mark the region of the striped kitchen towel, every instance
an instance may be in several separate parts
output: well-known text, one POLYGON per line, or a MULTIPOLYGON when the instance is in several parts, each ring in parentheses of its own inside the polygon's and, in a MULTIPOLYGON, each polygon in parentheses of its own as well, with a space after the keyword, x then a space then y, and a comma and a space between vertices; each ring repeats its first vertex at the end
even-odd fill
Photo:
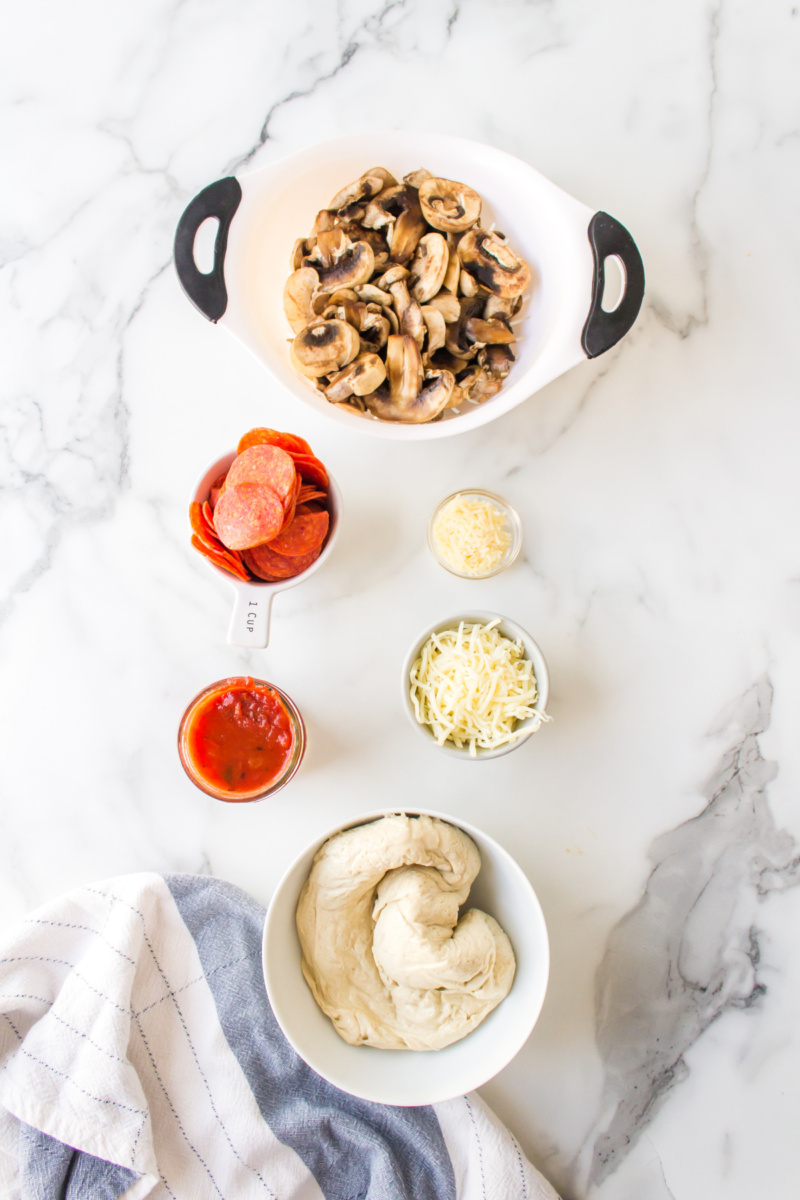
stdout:
POLYGON ((269 1007, 260 970, 264 910, 234 886, 205 876, 145 874, 119 877, 77 890, 35 911, 0 941, 0 1196, 5 1200, 156 1200, 516 1200, 558 1200, 551 1188, 525 1158, 513 1138, 475 1094, 430 1107, 402 1108, 366 1103, 334 1088, 310 1070, 287 1043, 269 1007))

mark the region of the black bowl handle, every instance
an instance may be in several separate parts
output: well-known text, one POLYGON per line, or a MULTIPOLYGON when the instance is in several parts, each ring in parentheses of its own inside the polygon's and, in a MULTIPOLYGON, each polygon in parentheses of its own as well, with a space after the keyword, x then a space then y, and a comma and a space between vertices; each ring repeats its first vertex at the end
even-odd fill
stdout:
POLYGON ((235 177, 226 177, 213 183, 198 193, 185 209, 178 223, 174 245, 174 257, 177 274, 182 287, 191 301, 207 319, 216 323, 226 311, 228 299, 223 270, 230 224, 241 200, 242 194, 241 186, 235 177), (204 221, 210 217, 218 219, 219 225, 214 248, 214 261, 212 271, 206 274, 199 271, 194 256, 194 244, 197 231, 204 221))
POLYGON ((588 358, 597 357, 612 347, 629 331, 637 317, 643 300, 645 284, 644 268, 640 254, 629 232, 622 224, 605 212, 600 211, 593 215, 587 231, 594 258, 594 271, 590 310, 582 332, 581 345, 588 358), (606 311, 601 307, 605 283, 604 261, 609 256, 617 256, 622 262, 625 272, 624 294, 614 311, 606 311))

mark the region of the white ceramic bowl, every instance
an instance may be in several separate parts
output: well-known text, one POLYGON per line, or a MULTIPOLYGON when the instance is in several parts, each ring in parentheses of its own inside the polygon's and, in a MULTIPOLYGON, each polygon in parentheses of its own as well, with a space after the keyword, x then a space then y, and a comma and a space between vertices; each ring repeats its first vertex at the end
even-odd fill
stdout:
POLYGON ((403 1106, 431 1104, 456 1097, 483 1085, 509 1063, 526 1042, 539 1016, 545 996, 549 970, 549 944, 542 910, 529 880, 507 851, 482 831, 450 815, 419 808, 366 813, 320 834, 293 862, 280 881, 270 903, 265 924, 262 955, 265 983, 272 1009, 288 1041, 311 1068, 335 1086, 365 1100, 403 1106), (438 817, 467 832, 479 849, 482 865, 467 902, 493 915, 511 939, 518 966, 511 992, 477 1029, 460 1041, 439 1051, 394 1051, 352 1046, 339 1037, 329 1019, 320 1010, 302 975, 300 946, 295 925, 296 904, 318 848, 333 834, 395 812, 438 817))
MULTIPOLYGON (((276 594, 298 585, 314 574, 329 558, 338 535, 342 504, 341 491, 328 470, 329 489, 328 496, 329 528, 324 547, 318 558, 306 570, 291 578, 277 582, 255 580, 245 583, 205 558, 208 568, 233 590, 235 598, 227 639, 228 644, 253 648, 265 648, 268 644, 272 602, 276 594)), ((198 480, 191 499, 203 503, 208 498, 211 485, 218 476, 228 471, 236 456, 236 451, 231 451, 211 464, 198 480)))
POLYGON ((549 674, 542 651, 530 634, 521 626, 500 614, 483 610, 471 610, 440 621, 426 628, 413 643, 404 660, 401 678, 401 690, 404 709, 414 729, 435 749, 460 759, 472 762, 489 760, 508 754, 526 742, 541 726, 541 717, 535 715, 517 725, 520 735, 513 741, 494 750, 476 749, 476 754, 472 756, 466 748, 459 749, 451 741, 439 746, 430 726, 418 723, 410 696, 409 679, 411 667, 432 634, 455 628, 462 622, 485 624, 499 618, 499 632, 512 640, 521 640, 525 649, 525 657, 532 662, 538 693, 534 714, 545 714, 549 693, 549 674))
POLYGON ((623 337, 637 317, 644 292, 644 275, 640 255, 628 231, 607 213, 597 212, 568 195, 526 163, 494 147, 438 133, 402 131, 376 131, 349 136, 312 146, 264 167, 210 184, 189 203, 180 220, 175 239, 175 265, 185 293, 206 317, 225 328, 251 350, 283 391, 346 428, 393 440, 427 440, 473 429, 509 411, 572 366, 603 353, 623 337), (385 421, 330 402, 292 367, 289 354, 291 331, 283 311, 282 295, 295 239, 307 236, 317 214, 343 186, 378 164, 398 177, 420 167, 470 185, 483 197, 482 226, 496 225, 532 267, 534 282, 515 325, 519 338, 513 349, 517 359, 500 393, 481 404, 466 404, 459 413, 448 409, 440 420, 416 426, 385 421), (200 272, 195 257, 195 236, 208 220, 219 222, 212 271, 200 272), (606 260, 616 259, 624 282, 621 296, 611 312, 602 308, 606 260))

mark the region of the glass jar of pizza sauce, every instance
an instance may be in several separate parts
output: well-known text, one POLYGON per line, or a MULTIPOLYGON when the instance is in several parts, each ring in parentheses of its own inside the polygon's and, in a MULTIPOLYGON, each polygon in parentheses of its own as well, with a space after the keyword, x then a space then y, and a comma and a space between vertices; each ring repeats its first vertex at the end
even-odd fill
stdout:
POLYGON ((192 700, 181 720, 178 736, 178 748, 182 766, 193 783, 208 795, 227 802, 250 802, 272 796, 287 784, 299 768, 305 749, 305 727, 297 706, 282 690, 265 681, 246 677, 232 677, 209 685, 192 700))

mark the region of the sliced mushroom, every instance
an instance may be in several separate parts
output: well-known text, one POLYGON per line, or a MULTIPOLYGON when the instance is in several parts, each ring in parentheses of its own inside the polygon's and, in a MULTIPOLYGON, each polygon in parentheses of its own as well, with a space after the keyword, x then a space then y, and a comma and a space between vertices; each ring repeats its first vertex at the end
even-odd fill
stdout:
POLYGON ((300 269, 303 265, 303 260, 307 255, 311 253, 313 247, 310 240, 300 238, 295 241, 290 258, 290 264, 293 271, 300 269))
POLYGON ((464 373, 468 368, 466 363, 452 355, 445 349, 440 349, 434 352, 430 360, 430 367, 437 370, 446 370, 452 372, 456 377, 460 373, 464 373))
POLYGON ((389 290, 397 315, 401 322, 404 314, 411 301, 406 281, 403 279, 399 279, 390 283, 389 290))
POLYGON ((500 297, 513 298, 521 295, 531 284, 531 272, 527 263, 515 253, 505 238, 482 229, 475 229, 466 234, 458 244, 458 253, 461 264, 489 291, 500 297))
POLYGON ((469 298, 474 297, 478 291, 478 283, 470 273, 462 268, 460 272, 458 289, 460 294, 469 298))
POLYGON ((374 281, 374 285, 388 291, 393 284, 401 280, 406 280, 409 276, 409 271, 404 266, 394 264, 386 272, 374 281))
POLYGON ((363 396, 377 389, 386 378, 386 370, 382 359, 372 351, 360 354, 343 369, 331 377, 329 384, 324 390, 327 399, 332 402, 340 402, 347 399, 352 395, 363 396))
POLYGON ((470 360, 477 352, 478 346, 470 341, 466 336, 465 327, 468 320, 478 314, 484 305, 480 298, 463 299, 460 305, 461 311, 459 321, 447 325, 445 344, 446 348, 456 359, 470 360))
POLYGON ((328 207, 334 211, 338 211, 362 199, 369 199, 388 187, 395 185, 396 181, 392 175, 383 168, 377 167, 366 172, 355 181, 348 185, 335 195, 328 207))
POLYGON ((391 303, 391 298, 388 292, 371 283, 359 285, 357 289, 358 297, 367 303, 377 303, 383 305, 387 305, 391 303))
POLYGON ((464 322, 464 333, 467 340, 484 344, 496 343, 509 344, 515 340, 515 335, 505 322, 499 319, 487 321, 478 317, 471 317, 464 322))
POLYGON ((465 399, 463 391, 458 383, 456 383, 445 406, 446 409, 455 409, 459 408, 465 399))
POLYGON ((336 224, 336 214, 328 209, 323 209, 318 213, 311 231, 311 237, 317 236, 321 233, 330 231, 334 229, 336 224))
POLYGON ((330 321, 317 320, 298 333, 291 346, 291 360, 296 369, 306 377, 313 378, 332 373, 340 369, 355 358, 360 349, 360 338, 355 328, 347 322, 335 319, 330 321))
POLYGON ((306 327, 314 318, 312 300, 319 283, 317 272, 312 267, 306 267, 294 271, 289 277, 284 287, 283 300, 284 312, 293 331, 297 333, 306 327))
POLYGON ((498 296, 491 294, 487 297, 483 315, 486 320, 491 320, 495 318, 501 318, 509 323, 521 305, 521 297, 511 298, 498 296))
POLYGON ((419 202, 417 189, 406 184, 388 188, 369 202, 363 223, 366 228, 385 229, 392 261, 403 264, 410 259, 421 237, 426 232, 426 225, 419 202))
POLYGON ((389 321, 383 314, 383 309, 379 304, 367 305, 367 310, 362 320, 360 332, 362 341, 370 343, 373 348, 382 349, 386 344, 389 336, 392 331, 389 321))
POLYGON ((432 173, 425 169, 418 169, 402 177, 405 183, 414 187, 419 188, 422 183, 427 180, 433 178, 432 173))
POLYGON ((410 276, 409 283, 411 294, 420 304, 424 304, 435 296, 442 288, 450 256, 450 252, 445 238, 440 233, 429 233, 420 238, 410 266, 410 276))
POLYGON ((445 232, 461 232, 468 229, 479 219, 481 210, 481 197, 473 189, 462 183, 437 177, 433 177, 424 181, 419 188, 419 200, 424 217, 433 228, 445 232))
POLYGON ((387 382, 392 400, 399 405, 406 406, 412 403, 420 390, 423 380, 423 366, 418 346, 411 336, 401 334, 397 336, 393 335, 388 340, 386 358, 387 382))
POLYGON ((397 361, 394 371, 387 358, 387 382, 364 398, 367 409, 381 419, 409 423, 422 423, 435 419, 443 410, 455 386, 455 379, 451 372, 443 371, 430 372, 423 378, 418 348, 411 338, 403 338, 405 345, 396 355, 397 361), (411 392, 415 381, 417 385, 416 391, 411 392), (395 386, 391 386, 394 373, 395 386))
POLYGON ((458 235, 448 234, 447 239, 449 254, 448 264, 442 285, 443 290, 455 295, 458 290, 460 271, 460 261, 458 257, 457 250, 458 235))
POLYGON ((502 389, 502 380, 492 376, 483 368, 477 367, 458 381, 464 397, 475 402, 482 402, 497 394, 502 389))
POLYGON ((461 315, 461 306, 458 298, 454 295, 443 293, 438 294, 429 303, 438 309, 442 314, 446 323, 450 324, 459 320, 461 315))
POLYGON ((321 231, 317 234, 315 245, 308 257, 310 264, 327 269, 337 263, 352 243, 349 238, 341 227, 335 227, 328 230, 321 231))
POLYGON ((420 306, 415 300, 411 300, 404 310, 400 322, 400 333, 411 336, 421 352, 425 340, 426 332, 426 326, 420 306))
POLYGON ((427 332, 427 339, 424 357, 428 362, 434 353, 445 345, 446 329, 445 319, 440 310, 432 305, 423 305, 420 310, 427 332))
POLYGON ((515 360, 514 354, 508 345, 502 344, 492 344, 486 346, 478 355, 479 365, 486 367, 494 378, 504 379, 508 375, 511 365, 515 360))
MULTIPOLYGON (((333 291, 340 288, 353 288, 368 281, 374 271, 374 256, 371 246, 365 241, 350 242, 346 235, 342 235, 346 243, 345 247, 337 252, 337 256, 330 266, 316 265, 312 256, 306 260, 307 265, 315 266, 319 276, 321 289, 333 291)), ((327 258, 332 252, 327 247, 319 252, 321 257, 323 252, 327 258)), ((319 236, 332 238, 333 234, 319 236)))

